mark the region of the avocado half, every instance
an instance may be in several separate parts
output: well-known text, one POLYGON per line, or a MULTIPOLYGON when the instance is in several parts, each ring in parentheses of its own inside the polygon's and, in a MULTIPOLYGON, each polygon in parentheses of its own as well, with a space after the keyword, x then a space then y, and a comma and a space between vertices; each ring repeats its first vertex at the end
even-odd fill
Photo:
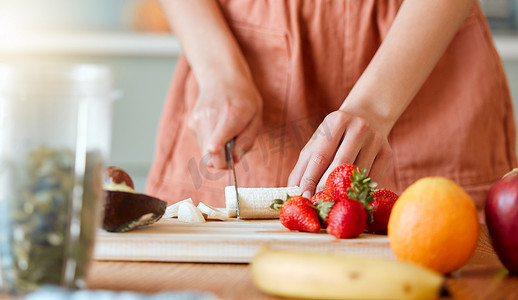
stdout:
POLYGON ((109 232, 124 232, 132 230, 140 226, 149 225, 158 221, 164 215, 167 204, 166 202, 150 196, 143 194, 119 191, 104 191, 105 195, 103 223, 103 229, 109 232))

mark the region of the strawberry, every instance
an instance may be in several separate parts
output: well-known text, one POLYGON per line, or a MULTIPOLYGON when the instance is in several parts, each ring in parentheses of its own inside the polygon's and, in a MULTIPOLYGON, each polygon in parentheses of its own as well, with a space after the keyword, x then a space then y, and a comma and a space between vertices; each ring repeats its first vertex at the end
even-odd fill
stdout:
MULTIPOLYGON (((332 197, 333 199, 338 200, 349 199, 348 190, 349 188, 353 188, 352 186, 353 182, 362 183, 360 184, 368 183, 370 188, 373 189, 375 188, 377 184, 371 181, 366 175, 366 169, 360 170, 356 166, 348 164, 344 164, 339 166, 332 171, 327 178, 324 190, 324 193, 332 197)), ((371 190, 367 191, 370 192, 371 190)))
POLYGON ((335 202, 329 213, 328 218, 327 232, 338 238, 354 238, 360 235, 366 228, 368 220, 368 216, 366 208, 360 201, 347 199, 345 200, 335 202))
POLYGON ((377 184, 371 181, 366 174, 366 169, 360 171, 355 166, 349 165, 342 165, 332 171, 326 183, 325 193, 337 200, 330 209, 328 215, 320 206, 321 203, 318 203, 320 211, 320 218, 327 221, 327 232, 338 238, 353 238, 358 236, 367 228, 367 223, 372 221, 372 216, 369 211, 369 206, 373 200, 372 193, 377 184))
POLYGON ((385 189, 381 189, 376 191, 372 193, 373 199, 372 203, 369 205, 372 209, 370 211, 373 217, 373 222, 367 225, 367 231, 377 234, 387 234, 387 227, 391 211, 395 203, 398 198, 397 194, 389 190, 385 189))
POLYGON ((292 197, 288 196, 286 201, 279 199, 275 199, 272 203, 270 207, 276 211, 281 204, 280 211, 280 221, 282 225, 288 229, 295 231, 315 232, 319 232, 320 228, 320 224, 317 212, 315 208, 306 197, 298 196, 294 196, 292 197))
POLYGON ((347 189, 351 186, 351 181, 352 171, 357 170, 357 166, 345 164, 334 169, 329 175, 326 181, 324 190, 325 194, 329 195, 333 198, 337 200, 342 200, 348 198, 347 193, 347 189))
POLYGON ((316 205, 317 205, 318 200, 321 199, 323 203, 324 202, 333 201, 333 200, 330 196, 326 194, 322 191, 317 193, 310 199, 311 204, 316 205))

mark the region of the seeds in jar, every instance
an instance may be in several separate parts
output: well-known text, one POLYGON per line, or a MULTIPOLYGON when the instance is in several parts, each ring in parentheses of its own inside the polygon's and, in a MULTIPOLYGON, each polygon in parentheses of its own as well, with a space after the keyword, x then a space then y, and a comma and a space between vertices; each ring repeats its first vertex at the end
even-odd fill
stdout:
POLYGON ((42 147, 28 153, 26 161, 22 167, 16 170, 14 191, 9 202, 11 225, 10 237, 8 239, 10 246, 10 253, 1 253, 11 256, 9 260, 3 257, 3 261, 11 261, 10 268, 6 271, 7 264, 3 263, 6 284, 16 290, 30 291, 44 284, 64 284, 65 264, 71 259, 77 263, 70 287, 80 287, 81 282, 77 280, 83 278, 92 250, 97 226, 98 204, 101 194, 101 180, 102 164, 99 152, 91 152, 87 153, 85 173, 76 176, 74 167, 74 152, 66 149, 53 149, 42 147), (71 218, 75 214, 80 217, 80 235, 73 239, 73 232, 69 231, 71 218), (81 212, 73 212, 74 188, 82 188, 81 204, 77 207, 81 212))

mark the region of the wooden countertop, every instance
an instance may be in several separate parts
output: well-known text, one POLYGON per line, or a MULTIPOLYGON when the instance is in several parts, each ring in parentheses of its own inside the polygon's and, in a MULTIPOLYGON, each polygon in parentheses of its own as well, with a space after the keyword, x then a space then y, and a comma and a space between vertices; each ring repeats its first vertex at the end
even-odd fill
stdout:
MULTIPOLYGON (((210 292, 223 299, 280 299, 263 294, 252 283, 248 264, 235 264, 179 263, 94 261, 87 281, 90 289, 128 290, 147 293, 153 293, 163 291, 186 290, 196 290, 210 292)), ((479 244, 471 260, 460 270, 448 276, 446 280, 446 285, 452 295, 450 299, 518 299, 518 277, 508 276, 506 271, 500 263, 491 246, 485 228, 480 236, 479 244)))

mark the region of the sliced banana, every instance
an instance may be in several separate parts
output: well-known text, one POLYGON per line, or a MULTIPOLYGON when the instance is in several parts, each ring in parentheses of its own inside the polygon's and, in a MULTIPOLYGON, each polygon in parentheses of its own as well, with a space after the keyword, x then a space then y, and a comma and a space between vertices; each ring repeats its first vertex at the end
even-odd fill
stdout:
POLYGON ((224 220, 228 220, 227 214, 221 210, 220 210, 209 205, 205 204, 202 202, 200 202, 197 207, 201 212, 207 216, 206 219, 224 220))
POLYGON ((187 198, 187 199, 180 201, 171 205, 167 207, 165 211, 164 216, 165 217, 171 218, 178 217, 178 210, 179 206, 183 203, 191 203, 193 206, 194 204, 191 198, 187 198))
POLYGON ((205 222, 205 219, 199 209, 191 202, 185 201, 178 206, 178 220, 182 222, 191 223, 201 223, 205 222))
MULTIPOLYGON (((299 195, 299 187, 296 186, 292 187, 266 188, 238 188, 239 198, 239 217, 245 219, 274 219, 279 218, 279 212, 270 209, 271 202, 275 199, 281 199, 285 200, 288 195, 291 196, 299 195)), ((235 190, 235 186, 227 186, 225 189, 225 196, 227 212, 227 216, 234 219, 237 215, 237 203, 235 190)))

